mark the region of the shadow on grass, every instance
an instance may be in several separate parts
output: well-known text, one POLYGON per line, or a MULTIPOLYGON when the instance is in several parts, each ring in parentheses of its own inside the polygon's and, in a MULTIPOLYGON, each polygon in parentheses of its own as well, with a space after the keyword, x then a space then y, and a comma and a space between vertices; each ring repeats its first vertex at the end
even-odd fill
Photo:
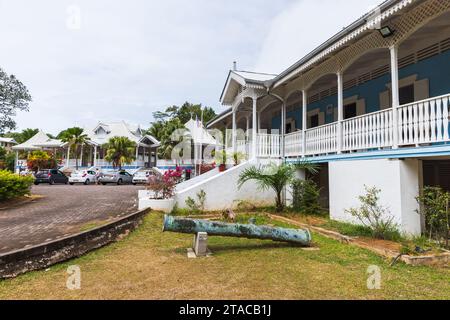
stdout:
POLYGON ((294 244, 286 243, 281 243, 273 242, 275 243, 253 244, 238 244, 208 245, 208 248, 214 253, 222 253, 232 251, 238 252, 249 251, 254 251, 272 249, 298 248, 299 249, 304 248, 304 246, 294 244))

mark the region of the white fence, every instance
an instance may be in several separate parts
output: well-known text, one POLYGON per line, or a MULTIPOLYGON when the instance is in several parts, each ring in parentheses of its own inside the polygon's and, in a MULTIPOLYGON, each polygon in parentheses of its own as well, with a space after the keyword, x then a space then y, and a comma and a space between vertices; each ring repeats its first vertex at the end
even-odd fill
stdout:
POLYGON ((257 153, 259 157, 264 158, 277 158, 281 157, 281 136, 278 134, 258 134, 258 139, 257 146, 258 150, 257 153))
POLYGON ((303 154, 303 133, 302 131, 299 131, 285 135, 285 152, 287 157, 295 157, 303 154))
POLYGON ((326 154, 330 153, 337 152, 337 123, 333 123, 310 129, 306 131, 306 155, 313 155, 326 154))
POLYGON ((357 117, 343 121, 342 125, 343 127, 343 143, 342 150, 345 151, 359 150, 385 147, 392 146, 393 142, 393 115, 392 110, 384 110, 382 111, 373 113, 357 117))
POLYGON ((439 97, 425 100, 402 106, 398 110, 399 145, 416 145, 430 143, 444 142, 449 141, 449 117, 450 95, 446 95, 439 97))

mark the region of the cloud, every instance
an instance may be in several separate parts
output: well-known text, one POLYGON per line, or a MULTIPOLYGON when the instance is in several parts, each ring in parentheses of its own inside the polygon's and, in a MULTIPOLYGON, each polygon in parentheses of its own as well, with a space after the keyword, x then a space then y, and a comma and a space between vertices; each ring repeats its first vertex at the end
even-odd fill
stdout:
POLYGON ((43 0, 39 1, 19 0, 0 0, 0 65, 6 72, 14 74, 27 85, 33 97, 30 113, 19 113, 17 120, 20 128, 39 127, 53 134, 69 126, 94 123, 98 121, 124 120, 145 125, 151 121, 153 112, 174 104, 180 104, 185 101, 200 102, 213 107, 218 111, 222 110, 218 100, 228 70, 235 58, 243 65, 251 65, 269 28, 268 22, 291 1, 250 0, 244 1, 172 0, 158 1, 136 0, 125 1, 113 0, 43 0), (80 18, 74 20, 72 6, 79 8, 80 18), (79 20, 79 27, 72 27, 79 20))
POLYGON ((255 61, 254 69, 272 73, 279 73, 292 65, 335 34, 378 5, 380 0, 300 0, 293 3, 275 17, 272 21, 270 29, 262 47, 261 53, 255 61))
POLYGON ((98 121, 111 121, 124 120, 146 126, 152 119, 152 113, 174 104, 181 104, 186 101, 200 102, 213 107, 219 112, 223 110, 218 101, 228 71, 234 59, 238 61, 239 68, 273 72, 280 72, 355 18, 365 12, 372 0, 301 0, 213 0, 171 0, 159 1, 137 0, 122 1, 118 0, 0 0, 0 65, 6 72, 14 74, 30 89, 33 99, 30 113, 19 113, 17 120, 20 128, 37 127, 54 134, 72 125, 91 125, 98 121), (80 11, 79 21, 75 16, 72 5, 80 11))

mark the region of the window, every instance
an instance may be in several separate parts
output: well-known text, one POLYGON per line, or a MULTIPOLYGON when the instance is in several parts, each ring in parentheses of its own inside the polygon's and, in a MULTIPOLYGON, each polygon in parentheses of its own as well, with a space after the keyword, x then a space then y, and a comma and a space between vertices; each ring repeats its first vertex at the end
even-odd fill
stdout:
POLYGON ((310 119, 311 123, 310 127, 313 128, 318 127, 319 125, 319 115, 317 114, 318 115, 311 116, 310 119))
POLYGON ((405 86, 399 89, 399 95, 400 105, 408 104, 413 102, 416 100, 414 99, 415 95, 414 84, 406 86, 405 86))
POLYGON ((345 121, 347 119, 353 118, 357 116, 357 104, 355 103, 351 103, 353 104, 349 104, 345 106, 344 107, 344 117, 345 121))

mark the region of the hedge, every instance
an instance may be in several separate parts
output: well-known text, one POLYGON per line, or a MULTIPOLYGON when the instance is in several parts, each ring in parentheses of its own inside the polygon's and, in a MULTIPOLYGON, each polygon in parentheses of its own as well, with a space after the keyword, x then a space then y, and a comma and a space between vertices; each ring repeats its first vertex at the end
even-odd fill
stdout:
POLYGON ((31 187, 34 181, 34 178, 30 176, 20 176, 16 174, 4 170, 0 170, 0 201, 10 200, 15 198, 30 194, 31 187))

